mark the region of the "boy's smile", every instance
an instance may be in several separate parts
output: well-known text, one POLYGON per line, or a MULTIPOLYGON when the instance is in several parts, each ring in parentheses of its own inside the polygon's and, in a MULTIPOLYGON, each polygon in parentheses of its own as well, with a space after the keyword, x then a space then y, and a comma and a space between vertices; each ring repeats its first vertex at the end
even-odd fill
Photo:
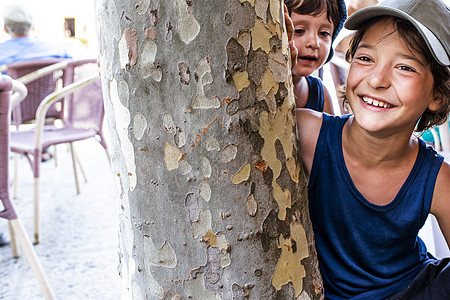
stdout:
POLYGON ((390 129, 387 131, 408 131, 414 129, 416 123, 426 109, 435 110, 439 108, 439 101, 433 95, 434 81, 429 64, 423 56, 408 47, 399 35, 391 18, 384 18, 368 28, 361 40, 351 64, 351 69, 347 81, 347 98, 355 115, 355 119, 359 125, 369 131, 375 131, 383 129, 390 129))
POLYGON ((327 18, 326 13, 322 13, 316 16, 310 15, 302 15, 294 12, 290 15, 294 25, 294 33, 293 38, 295 45, 298 50, 298 58, 296 66, 292 70, 293 74, 297 76, 310 76, 314 71, 322 66, 328 57, 332 41, 332 37, 334 26, 327 18))

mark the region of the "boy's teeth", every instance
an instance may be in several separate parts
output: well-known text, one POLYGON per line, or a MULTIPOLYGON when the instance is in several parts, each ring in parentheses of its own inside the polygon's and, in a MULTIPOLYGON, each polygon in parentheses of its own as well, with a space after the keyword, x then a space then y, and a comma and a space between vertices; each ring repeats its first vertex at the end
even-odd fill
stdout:
POLYGON ((369 97, 364 97, 362 98, 365 103, 375 106, 380 107, 386 108, 390 107, 390 105, 382 101, 373 99, 369 97))

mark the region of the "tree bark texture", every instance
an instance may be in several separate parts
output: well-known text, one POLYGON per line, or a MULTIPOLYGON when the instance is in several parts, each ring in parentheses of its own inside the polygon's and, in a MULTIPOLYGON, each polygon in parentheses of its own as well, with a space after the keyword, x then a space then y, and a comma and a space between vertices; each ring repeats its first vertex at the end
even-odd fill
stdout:
POLYGON ((284 26, 282 0, 97 0, 102 76, 107 117, 111 132, 112 160, 120 202, 120 272, 123 280, 123 299, 320 299, 323 293, 307 206, 306 184, 303 176, 295 133, 295 111, 287 39, 284 26))

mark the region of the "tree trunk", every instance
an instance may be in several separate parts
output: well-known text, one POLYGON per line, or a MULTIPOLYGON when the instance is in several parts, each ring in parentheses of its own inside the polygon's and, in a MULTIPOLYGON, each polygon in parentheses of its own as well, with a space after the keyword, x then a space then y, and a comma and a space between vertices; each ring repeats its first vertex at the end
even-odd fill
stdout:
POLYGON ((322 288, 307 205, 307 196, 295 134, 295 114, 287 39, 284 26, 281 0, 101 0, 98 5, 101 62, 107 119, 110 126, 112 149, 112 164, 120 200, 120 272, 123 279, 123 299, 318 299, 322 297, 322 288))

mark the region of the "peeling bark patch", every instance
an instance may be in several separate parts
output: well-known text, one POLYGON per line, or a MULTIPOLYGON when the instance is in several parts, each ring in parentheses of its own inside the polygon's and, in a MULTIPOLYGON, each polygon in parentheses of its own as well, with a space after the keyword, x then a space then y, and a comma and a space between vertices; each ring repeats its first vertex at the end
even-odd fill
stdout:
POLYGON ((206 157, 203 157, 201 163, 202 168, 201 166, 202 173, 204 178, 210 178, 211 176, 212 170, 211 165, 209 161, 206 157))
POLYGON ((177 0, 177 15, 178 13, 177 27, 180 38, 185 44, 189 44, 193 40, 194 40, 200 31, 200 25, 192 14, 187 10, 188 6, 185 0, 177 0))
POLYGON ((306 274, 305 267, 301 264, 301 260, 308 257, 309 253, 305 230, 300 223, 291 223, 290 228, 291 237, 285 239, 281 234, 279 237, 279 247, 281 250, 281 254, 276 266, 275 272, 272 278, 272 285, 278 290, 280 290, 282 286, 291 282, 294 288, 296 297, 298 297, 302 291, 303 287, 303 278, 306 274))
MULTIPOLYGON (((235 72, 242 71, 246 70, 247 66, 247 61, 246 52, 249 52, 244 49, 244 46, 239 43, 236 39, 232 38, 228 40, 226 47, 227 59, 227 68, 232 76, 235 72)), ((250 44, 250 38, 248 41, 248 47, 250 44)))
POLYGON ((183 147, 186 143, 186 132, 184 130, 180 129, 179 128, 176 132, 175 138, 175 142, 178 147, 183 147))
POLYGON ((269 60, 268 61, 270 70, 271 70, 274 77, 277 82, 285 82, 288 75, 287 66, 287 60, 282 51, 281 50, 281 49, 276 48, 278 49, 274 52, 270 52, 268 56, 269 56, 269 60))
POLYGON ((151 10, 150 13, 150 21, 151 21, 153 26, 156 26, 158 22, 158 12, 155 8, 155 10, 151 10))
POLYGON ((140 59, 139 62, 139 67, 141 74, 143 78, 147 78, 151 76, 156 81, 160 81, 160 74, 161 72, 158 67, 154 64, 157 51, 157 45, 152 41, 146 40, 142 46, 140 59))
POLYGON ((196 198, 194 193, 189 193, 186 197, 185 202, 185 206, 188 211, 189 218, 190 222, 196 222, 199 220, 200 208, 198 205, 197 198, 196 198))
POLYGON ((230 254, 228 253, 224 253, 226 254, 222 254, 222 256, 220 258, 220 264, 222 268, 225 268, 231 265, 231 261, 230 254))
POLYGON ((298 183, 300 167, 295 161, 294 156, 294 143, 295 139, 294 132, 290 130, 285 130, 285 128, 289 128, 295 126, 295 120, 292 111, 292 107, 289 101, 285 101, 280 109, 275 114, 273 122, 270 121, 268 112, 264 111, 260 113, 260 124, 261 124, 259 132, 264 141, 264 145, 261 154, 263 160, 267 162, 268 166, 273 172, 272 184, 274 197, 278 204, 279 208, 279 218, 284 221, 286 214, 286 209, 291 206, 290 191, 286 190, 284 192, 276 181, 280 175, 281 171, 282 165, 276 154, 275 143, 278 139, 280 141, 283 147, 286 160, 286 166, 293 181, 298 183))
POLYGON ((178 63, 179 73, 181 83, 186 84, 184 85, 189 85, 189 83, 191 76, 190 70, 188 66, 183 62, 178 63))
POLYGON ((173 146, 166 142, 165 144, 164 151, 164 159, 166 166, 167 170, 170 171, 178 168, 179 166, 179 161, 182 157, 182 153, 181 152, 177 147, 173 146))
POLYGON ((166 242, 164 244, 160 249, 156 248, 153 241, 150 236, 146 235, 144 237, 144 251, 146 254, 144 258, 144 262, 147 270, 147 272, 151 272, 150 266, 156 266, 168 268, 172 269, 176 267, 177 263, 177 259, 174 251, 170 244, 166 242))
POLYGON ((270 11, 272 18, 273 22, 276 24, 280 24, 280 18, 281 10, 280 1, 276 0, 270 0, 270 11))
POLYGON ((249 179, 250 175, 251 167, 249 163, 248 162, 242 166, 239 171, 232 176, 232 183, 234 184, 238 184, 249 179))
POLYGON ((135 6, 135 7, 137 11, 138 15, 144 14, 148 9, 150 5, 150 0, 138 0, 135 6))
POLYGON ((215 97, 208 98, 205 96, 204 87, 205 86, 213 82, 210 66, 208 59, 205 58, 200 61, 195 72, 198 79, 197 86, 197 94, 192 101, 191 105, 193 109, 200 109, 219 108, 221 104, 219 98, 214 96, 215 97))
POLYGON ((169 22, 167 22, 166 25, 166 31, 167 29, 166 37, 166 41, 172 41, 173 37, 173 27, 171 23, 169 22))
POLYGON ((266 20, 266 16, 268 5, 269 4, 268 0, 256 0, 255 3, 255 9, 257 16, 261 18, 262 20, 266 20))
POLYGON ((230 247, 230 245, 225 236, 225 234, 221 233, 220 233, 216 235, 216 247, 221 251, 228 251, 230 247))
POLYGON ((209 201, 211 197, 211 190, 210 186, 206 181, 202 181, 200 184, 199 191, 200 196, 206 201, 209 202, 209 201))
POLYGON ((269 91, 273 90, 275 95, 278 90, 278 83, 275 78, 270 68, 267 68, 263 75, 261 82, 261 85, 265 95, 268 95, 269 91))
POLYGON ((255 199, 253 194, 251 194, 247 197, 246 202, 246 208, 247 212, 251 217, 255 217, 257 212, 258 207, 256 199, 255 199))
POLYGON ((147 127, 147 121, 143 114, 137 113, 134 117, 133 129, 134 135, 137 140, 140 140, 143 136, 147 127))
POLYGON ((270 45, 269 41, 272 36, 271 32, 267 27, 262 20, 256 18, 255 23, 255 24, 251 32, 252 36, 252 46, 253 50, 258 50, 256 49, 260 48, 267 53, 271 52, 270 51, 270 45))
POLYGON ((225 25, 227 26, 231 25, 232 21, 232 17, 230 13, 226 12, 225 14, 224 21, 225 25))
POLYGON ((216 236, 212 231, 208 231, 202 238, 202 241, 206 243, 206 245, 213 247, 216 247, 216 236))
POLYGON ((146 38, 150 39, 151 40, 156 40, 157 36, 157 32, 156 31, 153 27, 150 27, 145 29, 145 34, 146 38))
POLYGON ((176 132, 176 127, 170 114, 168 113, 164 113, 163 118, 163 124, 164 128, 167 132, 171 134, 175 134, 176 132))
POLYGON ((138 57, 138 38, 136 34, 136 30, 128 28, 126 28, 123 32, 121 37, 118 43, 119 52, 120 66, 123 71, 132 66, 136 65, 138 57))
POLYGON ((206 269, 205 278, 210 284, 215 285, 220 279, 222 271, 222 269, 220 265, 220 251, 217 249, 212 247, 208 247, 210 248, 207 248, 208 256, 208 263, 205 269, 206 269))
POLYGON ((209 290, 206 289, 204 275, 205 274, 201 273, 196 276, 196 278, 189 280, 185 280, 183 285, 185 291, 188 296, 188 299, 200 299, 217 300, 221 300, 221 298, 219 294, 213 291, 209 290))
POLYGON ((252 5, 250 6, 254 6, 255 4, 255 0, 240 0, 241 3, 248 2, 252 5))
POLYGON ((215 137, 209 137, 205 142, 205 148, 208 152, 211 151, 220 151, 220 147, 219 143, 215 137))
MULTIPOLYGON (((127 107, 123 105, 119 98, 119 93, 117 81, 114 78, 110 83, 110 98, 112 103, 116 125, 116 129, 120 140, 120 145, 125 161, 128 173, 129 183, 129 188, 132 192, 137 184, 135 158, 133 146, 128 136, 128 129, 131 119, 130 112, 127 107)), ((119 86, 128 90, 128 85, 124 81, 119 86)))
POLYGON ((247 71, 243 71, 241 72, 237 72, 233 75, 233 79, 236 87, 239 92, 244 88, 249 86, 250 82, 249 80, 247 71))
POLYGON ((268 57, 266 53, 260 49, 258 49, 250 54, 248 58, 248 72, 250 77, 255 83, 259 85, 261 83, 261 79, 264 73, 264 71, 267 67, 268 66, 267 57, 268 57))
POLYGON ((212 230, 212 216, 210 211, 208 210, 201 210, 199 214, 199 220, 196 222, 191 222, 191 225, 193 229, 193 237, 196 239, 201 236, 204 236, 208 231, 212 230))
POLYGON ((221 159, 220 157, 221 162, 226 163, 227 163, 235 159, 238 150, 236 145, 232 144, 229 144, 222 149, 221 154, 221 159))
POLYGON ((243 31, 245 32, 240 33, 238 37, 238 43, 243 47, 246 54, 247 55, 250 49, 251 45, 251 34, 247 31, 243 31))
POLYGON ((264 161, 259 161, 254 163, 254 167, 259 170, 263 173, 265 173, 267 170, 267 163, 264 161))
POLYGON ((182 175, 186 175, 190 173, 192 171, 192 167, 186 160, 183 160, 179 161, 179 168, 180 172, 182 175))

